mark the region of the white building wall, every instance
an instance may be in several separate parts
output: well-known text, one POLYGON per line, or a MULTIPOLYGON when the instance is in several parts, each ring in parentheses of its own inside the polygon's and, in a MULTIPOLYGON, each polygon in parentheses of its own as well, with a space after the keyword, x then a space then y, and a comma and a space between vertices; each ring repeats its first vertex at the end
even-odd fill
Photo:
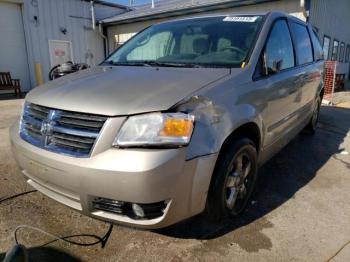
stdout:
MULTIPOLYGON (((331 38, 330 47, 330 55, 333 47, 333 40, 335 39, 339 41, 339 45, 338 56, 339 56, 341 42, 345 42, 345 47, 344 54, 347 45, 350 45, 350 0, 311 0, 310 11, 310 23, 318 29, 318 33, 322 46, 324 34, 331 38)), ((349 74, 349 62, 346 63, 344 58, 343 60, 345 61, 337 63, 337 74, 349 74)))
MULTIPOLYGON (((26 49, 26 43, 24 33, 21 5, 17 3, 0 1, 0 68, 0 72, 10 72, 12 79, 20 79, 20 85, 23 90, 28 90, 30 86, 30 79, 28 69, 28 59, 26 49)), ((14 92, 11 90, 0 90, 0 94, 5 93, 14 92)))
MULTIPOLYGON (((101 62, 104 58, 104 44, 103 39, 98 32, 98 27, 94 32, 91 27, 91 18, 90 3, 79 0, 24 0, 22 7, 23 18, 24 24, 31 82, 31 88, 36 87, 34 64, 39 63, 41 64, 44 81, 48 81, 48 74, 51 67, 49 49, 49 40, 57 40, 70 41, 72 48, 72 60, 76 63, 86 63, 92 66, 101 62), (60 32, 63 28, 67 30, 66 34, 60 32)), ((115 14, 123 11, 116 8, 111 8, 115 14)), ((99 5, 95 4, 96 13, 100 14, 99 10, 99 5)), ((103 9, 102 14, 106 12, 106 6, 100 6, 103 9)))

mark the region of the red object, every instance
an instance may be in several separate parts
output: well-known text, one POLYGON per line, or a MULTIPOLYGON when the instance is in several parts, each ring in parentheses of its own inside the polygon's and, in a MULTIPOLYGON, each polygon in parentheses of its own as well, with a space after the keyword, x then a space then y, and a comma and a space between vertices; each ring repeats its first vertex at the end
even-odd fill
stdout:
POLYGON ((55 56, 60 57, 66 56, 65 55, 65 51, 61 49, 57 49, 54 51, 55 55, 55 56))
POLYGON ((325 61, 324 76, 324 98, 327 100, 331 101, 333 96, 335 80, 336 66, 336 61, 325 61))

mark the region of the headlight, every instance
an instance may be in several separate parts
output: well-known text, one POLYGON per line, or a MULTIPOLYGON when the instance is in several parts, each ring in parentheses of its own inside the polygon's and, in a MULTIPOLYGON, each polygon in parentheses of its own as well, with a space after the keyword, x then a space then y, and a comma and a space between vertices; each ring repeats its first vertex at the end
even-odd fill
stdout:
POLYGON ((29 103, 25 101, 22 106, 22 109, 20 117, 19 128, 19 132, 22 133, 24 127, 23 124, 23 118, 26 113, 29 109, 28 110, 29 106, 29 103))
POLYGON ((133 116, 129 117, 122 127, 113 144, 113 146, 119 146, 123 147, 132 146, 145 146, 149 145, 154 146, 170 145, 179 146, 186 145, 189 143, 193 130, 194 116, 189 114, 179 113, 152 113, 148 114, 133 116))

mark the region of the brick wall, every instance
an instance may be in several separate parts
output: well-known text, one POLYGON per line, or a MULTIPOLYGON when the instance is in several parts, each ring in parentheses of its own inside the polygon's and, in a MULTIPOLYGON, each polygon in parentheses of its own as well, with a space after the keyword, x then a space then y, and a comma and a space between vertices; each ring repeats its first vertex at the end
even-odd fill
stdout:
POLYGON ((324 76, 324 92, 325 90, 324 97, 325 99, 331 101, 333 92, 334 90, 334 77, 336 66, 336 62, 334 61, 325 61, 324 76))

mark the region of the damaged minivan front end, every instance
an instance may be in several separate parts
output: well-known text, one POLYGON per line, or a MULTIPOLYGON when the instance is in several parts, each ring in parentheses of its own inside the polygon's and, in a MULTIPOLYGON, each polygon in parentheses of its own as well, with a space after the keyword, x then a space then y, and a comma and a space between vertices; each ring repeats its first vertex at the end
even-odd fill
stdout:
MULTIPOLYGON (((187 99, 181 99, 179 104, 172 103, 156 110, 150 107, 156 103, 139 102, 140 109, 130 112, 129 104, 117 95, 114 100, 109 96, 111 102, 109 115, 99 114, 102 107, 107 106, 108 99, 97 99, 98 89, 93 100, 93 95, 80 101, 80 110, 65 110, 63 104, 69 104, 69 99, 55 97, 57 91, 60 87, 72 83, 68 78, 78 76, 75 75, 49 82, 49 88, 39 87, 29 94, 24 105, 21 121, 11 128, 12 149, 17 160, 28 183, 46 195, 87 215, 109 221, 146 228, 157 228, 169 225, 203 211, 211 176, 217 155, 212 145, 203 143, 204 148, 193 151, 191 139, 197 137, 202 125, 207 125, 206 121, 200 113, 204 102, 199 100, 195 102, 199 108, 191 108, 187 99), (123 106, 112 106, 112 101, 123 106), (100 106, 95 101, 102 101, 100 106)), ((89 74, 85 71, 77 74, 82 74, 78 81, 91 91, 91 77, 99 81, 94 71, 89 74)), ((153 97, 142 96, 140 100, 152 99, 162 101, 162 95, 153 97)), ((59 96, 66 96, 72 98, 72 105, 65 108, 74 108, 72 94, 59 92, 59 96)), ((221 81, 231 74, 225 68, 220 76, 221 81)), ((125 70, 120 68, 101 67, 100 71, 125 70)), ((199 89, 217 81, 212 79, 205 81, 199 89)), ((146 68, 161 74, 162 69, 146 68)), ((193 96, 192 100, 197 100, 198 96, 193 96)))
MULTIPOLYGON (((231 113, 210 94, 210 90, 226 83, 236 75, 242 74, 241 60, 248 55, 251 46, 243 50, 234 49, 232 54, 227 46, 218 47, 215 54, 211 54, 209 39, 202 34, 210 35, 216 30, 215 23, 225 25, 224 35, 229 35, 234 23, 223 21, 223 16, 202 19, 182 20, 156 25, 140 33, 119 49, 99 66, 60 78, 32 90, 27 96, 20 122, 11 127, 12 148, 16 159, 28 183, 46 195, 87 215, 109 221, 145 228, 157 228, 169 225, 202 212, 205 208, 210 182, 220 148, 225 138, 232 130, 233 126, 231 113), (165 46, 159 47, 160 42, 165 46)), ((242 23, 242 35, 248 36, 244 29, 249 29, 249 36, 246 42, 251 45, 260 27, 262 17, 256 16, 253 24, 242 23)), ((236 77, 235 86, 245 77, 236 77)))
MULTIPOLYGON (((287 20, 303 23, 278 11, 265 14, 249 15, 222 15, 185 19, 161 23, 148 28, 133 37, 98 66, 56 79, 32 90, 26 97, 20 121, 11 127, 10 132, 12 150, 20 168, 28 183, 44 194, 91 217, 141 228, 162 228, 205 211, 214 220, 237 215, 244 211, 254 188, 258 166, 279 150, 304 127, 314 130, 317 122, 322 86, 320 78, 323 68, 322 62, 315 59, 305 71, 301 66, 283 71, 281 66, 295 62, 293 55, 284 62, 279 56, 284 53, 277 49, 271 58, 266 55, 271 28, 276 24, 283 29, 278 34, 289 34, 287 20), (300 74, 305 74, 306 84, 301 83, 300 74), (268 67, 270 59, 272 66, 268 67)), ((272 41, 276 46, 282 42, 276 40, 272 41)), ((311 30, 303 24, 306 30, 311 30)))

